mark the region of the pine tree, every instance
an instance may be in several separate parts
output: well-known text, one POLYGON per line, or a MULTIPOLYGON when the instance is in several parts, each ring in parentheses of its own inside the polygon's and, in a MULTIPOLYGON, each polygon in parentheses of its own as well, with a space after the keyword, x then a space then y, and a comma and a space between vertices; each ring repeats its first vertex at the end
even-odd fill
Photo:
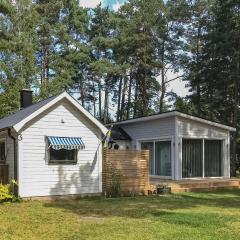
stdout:
POLYGON ((240 1, 229 0, 225 1, 221 0, 216 0, 210 5, 210 9, 207 10, 206 20, 203 25, 204 31, 204 35, 202 36, 201 51, 197 57, 191 64, 189 78, 191 86, 197 89, 192 97, 195 106, 199 103, 200 108, 197 112, 210 119, 220 121, 235 127, 237 128, 237 133, 233 133, 232 150, 232 174, 235 175, 236 163, 236 155, 237 149, 236 145, 238 137, 239 121, 239 84, 240 80, 239 65, 240 33, 240 16, 239 12, 240 8, 240 1))
POLYGON ((0 43, 1 58, 0 67, 1 71, 0 78, 0 86, 1 90, 0 101, 0 116, 2 117, 15 111, 19 106, 19 95, 18 91, 23 88, 29 88, 34 80, 36 70, 35 66, 36 34, 35 30, 37 19, 36 13, 30 0, 20 0, 13 2, 5 1, 1 2, 1 28, 0 43))

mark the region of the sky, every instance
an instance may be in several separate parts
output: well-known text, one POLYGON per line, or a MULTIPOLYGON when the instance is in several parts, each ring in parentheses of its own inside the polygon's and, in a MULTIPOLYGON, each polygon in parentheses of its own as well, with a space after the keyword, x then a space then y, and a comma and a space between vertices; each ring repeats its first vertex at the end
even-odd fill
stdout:
MULTIPOLYGON (((118 8, 127 0, 80 0, 80 2, 81 6, 90 8, 94 8, 95 7, 101 2, 104 7, 107 6, 116 11, 118 10, 118 8)), ((185 87, 186 83, 182 81, 180 80, 182 79, 178 79, 168 84, 167 89, 168 92, 172 91, 176 93, 181 97, 185 97, 188 93, 188 88, 185 87)), ((176 74, 172 73, 169 73, 168 79, 171 79, 176 77, 176 74)))

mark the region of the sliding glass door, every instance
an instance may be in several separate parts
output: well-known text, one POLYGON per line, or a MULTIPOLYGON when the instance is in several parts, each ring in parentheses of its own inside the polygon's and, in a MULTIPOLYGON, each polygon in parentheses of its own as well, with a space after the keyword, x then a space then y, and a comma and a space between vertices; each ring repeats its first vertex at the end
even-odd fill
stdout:
POLYGON ((155 163, 156 161, 155 167, 156 165, 155 171, 155 175, 162 176, 171 176, 171 142, 169 141, 164 141, 160 142, 155 142, 155 163))
POLYGON ((202 177, 203 175, 203 170, 202 151, 202 140, 196 139, 183 139, 182 144, 182 170, 183 170, 182 175, 183 178, 187 178, 202 177))
POLYGON ((150 175, 154 175, 154 164, 155 166, 154 159, 154 142, 145 142, 141 144, 141 149, 145 150, 149 150, 149 171, 150 175))
POLYGON ((205 147, 204 152, 205 150, 205 156, 204 160, 205 164, 204 163, 205 169, 205 176, 208 177, 218 177, 222 175, 222 141, 218 140, 205 140, 205 147))
POLYGON ((218 177, 222 176, 222 140, 215 140, 193 139, 182 139, 182 177, 185 178, 208 177, 218 177))
POLYGON ((150 154, 149 164, 150 168, 149 170, 151 175, 167 177, 171 177, 171 141, 151 141, 147 142, 142 142, 141 147, 142 149, 146 149, 149 150, 150 154))

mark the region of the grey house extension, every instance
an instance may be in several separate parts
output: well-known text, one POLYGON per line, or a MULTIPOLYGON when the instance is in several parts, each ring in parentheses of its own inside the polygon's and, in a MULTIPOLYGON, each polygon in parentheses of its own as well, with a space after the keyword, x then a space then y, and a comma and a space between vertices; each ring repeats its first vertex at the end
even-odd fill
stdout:
POLYGON ((176 180, 189 179, 218 178, 230 178, 230 132, 237 129, 221 124, 185 114, 177 111, 170 112, 113 123, 114 129, 120 129, 128 135, 130 139, 117 139, 116 132, 113 147, 123 149, 127 148, 134 149, 150 149, 150 165, 149 170, 151 178, 168 179, 176 180))

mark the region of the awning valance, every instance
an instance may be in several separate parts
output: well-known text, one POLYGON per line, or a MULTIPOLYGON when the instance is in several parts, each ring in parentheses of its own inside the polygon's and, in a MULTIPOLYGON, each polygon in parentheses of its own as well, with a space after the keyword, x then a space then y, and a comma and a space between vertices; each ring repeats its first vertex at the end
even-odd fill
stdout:
POLYGON ((84 143, 81 138, 77 137, 60 137, 48 136, 49 143, 49 147, 51 147, 56 150, 64 149, 69 150, 78 149, 84 149, 85 147, 84 143))

